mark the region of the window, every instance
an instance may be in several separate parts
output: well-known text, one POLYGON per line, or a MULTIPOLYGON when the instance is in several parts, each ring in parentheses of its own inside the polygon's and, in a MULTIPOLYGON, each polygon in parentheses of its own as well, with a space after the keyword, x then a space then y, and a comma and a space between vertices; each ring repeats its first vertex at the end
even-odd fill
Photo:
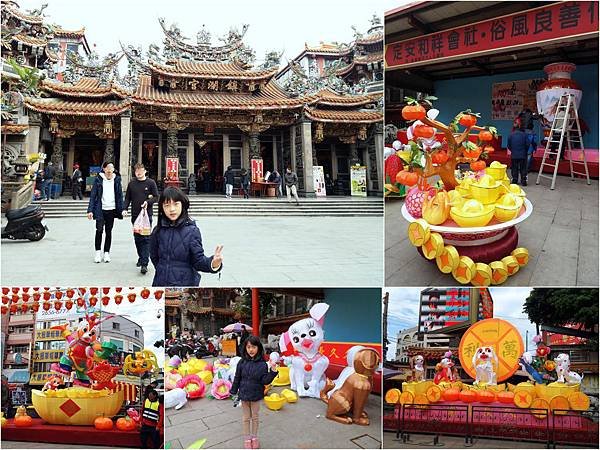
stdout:
POLYGON ((65 341, 51 341, 49 347, 49 349, 54 350, 61 350, 65 349, 65 341))
POLYGON ((123 342, 124 341, 120 340, 113 339, 111 337, 110 342, 116 345, 118 351, 122 352, 123 350, 123 342))
POLYGON ((140 334, 139 330, 134 330, 134 336, 137 338, 139 338, 140 334))
POLYGON ((112 329, 115 330, 119 331, 120 329, 120 324, 116 322, 113 322, 112 325, 112 329))
POLYGON ((67 50, 68 52, 72 52, 76 54, 78 54, 79 50, 79 45, 77 44, 67 44, 67 50))

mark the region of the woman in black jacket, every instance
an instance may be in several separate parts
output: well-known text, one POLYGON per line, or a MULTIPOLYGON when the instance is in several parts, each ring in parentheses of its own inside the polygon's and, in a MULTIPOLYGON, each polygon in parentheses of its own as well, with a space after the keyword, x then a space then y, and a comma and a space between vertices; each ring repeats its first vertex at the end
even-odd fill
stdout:
POLYGON ((264 397, 264 386, 269 384, 274 380, 277 375, 277 370, 275 365, 269 361, 268 363, 264 361, 264 349, 258 337, 254 336, 249 336, 245 342, 242 353, 242 360, 238 363, 234 380, 231 391, 232 396, 238 394, 242 404, 243 420, 244 449, 259 448, 259 442, 257 436, 259 420, 259 414, 260 402, 264 397))

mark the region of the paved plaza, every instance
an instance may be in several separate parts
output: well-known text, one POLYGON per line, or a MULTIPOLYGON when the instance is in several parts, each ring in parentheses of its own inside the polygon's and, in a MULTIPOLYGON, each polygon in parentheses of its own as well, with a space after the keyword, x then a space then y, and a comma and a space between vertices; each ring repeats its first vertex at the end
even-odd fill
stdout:
MULTIPOLYGON (((285 404, 280 411, 271 411, 261 404, 260 415, 259 436, 261 448, 343 448, 347 449, 370 448, 381 448, 381 400, 379 396, 371 395, 367 407, 367 413, 371 420, 371 425, 365 426, 339 424, 325 418, 326 405, 320 400, 312 398, 300 398, 295 404, 285 404)), ((166 447, 175 448, 185 448, 199 439, 207 439, 203 448, 241 448, 243 444, 242 433, 241 408, 234 408, 231 400, 216 400, 204 398, 190 401, 178 411, 171 409, 166 410, 165 419, 166 447)), ((272 392, 280 392, 283 388, 273 388, 272 392)))
MULTIPOLYGON (((530 175, 531 184, 524 189, 534 207, 532 215, 518 226, 519 246, 529 249, 530 263, 506 281, 503 286, 598 286, 598 266, 598 213, 598 180, 593 180, 590 187, 581 180, 571 181, 570 177, 557 177, 555 190, 549 190, 549 180, 543 180, 540 185, 535 185, 536 174, 530 175)), ((420 256, 407 237, 407 223, 401 214, 402 200, 388 200, 385 205, 386 215, 385 233, 386 237, 385 250, 386 286, 447 286, 458 284, 452 276, 440 272, 435 264, 420 256)))
MULTIPOLYGON (((44 443, 32 442, 8 441, 2 440, 1 443, 2 448, 19 449, 88 449, 91 447, 88 445, 81 445, 59 444, 44 443)), ((94 446, 93 449, 129 449, 125 447, 116 447, 98 446, 94 446)))
MULTIPOLYGON (((383 278, 383 217, 271 217, 202 217, 197 222, 201 230, 206 254, 211 255, 218 244, 224 245, 224 267, 221 275, 202 274, 202 287, 278 286, 282 287, 331 286, 381 286, 383 278)), ((95 223, 82 218, 47 218, 49 231, 40 242, 2 240, 2 280, 4 285, 82 285, 131 286, 150 285, 154 274, 153 265, 149 264, 149 272, 143 276, 135 266, 137 258, 129 219, 115 221, 110 263, 95 264, 93 260, 95 223)))

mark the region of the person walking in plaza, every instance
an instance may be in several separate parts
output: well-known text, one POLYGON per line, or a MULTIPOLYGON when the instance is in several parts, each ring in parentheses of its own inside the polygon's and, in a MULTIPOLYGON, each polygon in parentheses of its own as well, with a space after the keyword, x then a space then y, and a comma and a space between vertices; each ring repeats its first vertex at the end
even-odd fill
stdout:
POLYGON ((242 406, 242 419, 244 442, 244 449, 259 449, 258 433, 260 404, 264 397, 264 386, 272 383, 277 375, 277 367, 273 362, 264 360, 264 350, 259 338, 255 336, 249 336, 244 343, 240 361, 237 366, 233 384, 231 390, 231 394, 238 397, 242 406))
POLYGON ((249 198, 250 180, 249 174, 247 170, 244 168, 242 168, 240 173, 241 177, 241 188, 243 192, 244 198, 247 199, 249 198))
POLYGON ((527 186, 527 160, 529 144, 528 137, 521 125, 512 132, 508 138, 507 147, 511 152, 511 166, 512 184, 518 184, 520 176, 520 179, 522 186, 527 186))
POLYGON ((297 193, 297 188, 298 178, 296 173, 292 171, 290 167, 288 167, 284 176, 284 181, 286 186, 286 190, 287 202, 291 202, 291 195, 292 193, 298 206, 299 204, 299 199, 297 193))
POLYGON ((116 173, 112 162, 105 162, 102 167, 103 172, 99 173, 94 182, 91 192, 87 212, 88 220, 96 220, 95 247, 96 252, 94 260, 97 264, 103 261, 107 263, 111 261, 110 256, 110 251, 112 239, 112 231, 115 218, 119 219, 123 219, 123 194, 120 175, 116 173), (106 234, 104 242, 104 254, 102 254, 102 240, 103 232, 106 234))
POLYGON ((217 273, 222 269, 222 246, 218 245, 212 258, 205 256, 200 231, 195 222, 188 214, 189 206, 189 200, 185 193, 176 187, 167 187, 159 197, 157 224, 150 237, 150 258, 155 268, 155 275, 153 281, 153 286, 159 286, 170 287, 199 286, 201 277, 198 272, 217 273))
POLYGON ((223 176, 225 184, 226 190, 226 198, 232 199, 232 196, 234 181, 234 171, 232 170, 232 166, 228 166, 228 167, 223 176))
MULTIPOLYGON (((158 189, 155 181, 147 177, 145 166, 141 163, 137 163, 134 167, 135 179, 131 180, 127 188, 125 196, 124 212, 125 214, 131 204, 131 222, 134 224, 140 213, 145 210, 152 225, 152 221, 153 205, 158 198, 158 189)), ((133 233, 135 245, 137 250, 138 258, 136 266, 141 268, 140 270, 142 274, 146 274, 148 269, 150 237, 137 233, 133 233)))
POLYGON ((73 166, 73 173, 71 178, 72 182, 72 199, 75 200, 77 199, 81 200, 83 199, 82 192, 82 188, 81 184, 83 180, 82 173, 80 169, 79 164, 75 163, 73 166))
POLYGON ((164 405, 159 399, 157 391, 153 388, 148 391, 148 392, 144 399, 142 413, 140 434, 141 448, 152 448, 156 449, 161 448, 161 430, 163 429, 164 417, 164 405), (148 445, 149 438, 151 441, 151 446, 148 445))
POLYGON ((43 173, 42 184, 42 195, 45 200, 48 201, 51 199, 51 187, 54 177, 56 173, 56 169, 54 167, 52 162, 50 161, 45 169, 43 173))

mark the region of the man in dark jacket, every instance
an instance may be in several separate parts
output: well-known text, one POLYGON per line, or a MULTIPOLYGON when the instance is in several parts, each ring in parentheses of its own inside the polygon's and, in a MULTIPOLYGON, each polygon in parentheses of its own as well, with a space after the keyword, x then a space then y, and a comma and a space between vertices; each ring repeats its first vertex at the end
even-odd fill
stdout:
POLYGON ((299 205, 299 201, 297 193, 297 188, 298 178, 296 173, 292 171, 290 167, 288 167, 284 176, 284 180, 286 187, 287 202, 291 202, 291 194, 293 194, 297 205, 299 205))
POLYGON ((224 179, 226 187, 226 198, 231 198, 232 196, 233 187, 234 183, 234 171, 232 170, 232 166, 228 166, 228 167, 224 174, 224 179))
POLYGON ((48 165, 44 171, 42 182, 42 195, 45 200, 50 200, 51 196, 51 187, 56 171, 54 167, 52 162, 49 162, 48 165))
POLYGON ((82 188, 81 184, 83 180, 81 171, 78 164, 76 162, 73 166, 73 173, 71 178, 72 180, 72 199, 74 200, 78 199, 81 200, 83 199, 82 192, 82 188))
MULTIPOLYGON (((145 166, 141 163, 137 163, 134 167, 135 179, 131 180, 127 188, 125 197, 124 214, 131 204, 131 220, 132 224, 135 222, 142 210, 146 210, 151 226, 152 222, 152 206, 158 198, 158 191, 157 186, 154 180, 147 178, 145 166)), ((141 273, 146 274, 149 261, 149 235, 144 235, 134 232, 134 241, 137 249, 138 259, 136 266, 141 268, 141 273)))
POLYGON ((519 178, 519 174, 522 186, 527 186, 527 160, 529 145, 530 145, 528 137, 523 128, 518 128, 513 131, 508 138, 507 147, 511 152, 511 166, 512 184, 518 184, 519 178))
POLYGON ((96 253, 94 261, 99 264, 103 258, 106 263, 110 262, 110 250, 112 238, 112 230, 115 218, 122 219, 123 203, 123 194, 121 182, 121 177, 114 170, 114 166, 112 162, 105 162, 103 165, 103 171, 95 179, 90 196, 87 212, 87 216, 89 220, 95 219, 96 223, 95 245, 96 253), (103 229, 106 234, 104 244, 104 259, 101 252, 103 229))

